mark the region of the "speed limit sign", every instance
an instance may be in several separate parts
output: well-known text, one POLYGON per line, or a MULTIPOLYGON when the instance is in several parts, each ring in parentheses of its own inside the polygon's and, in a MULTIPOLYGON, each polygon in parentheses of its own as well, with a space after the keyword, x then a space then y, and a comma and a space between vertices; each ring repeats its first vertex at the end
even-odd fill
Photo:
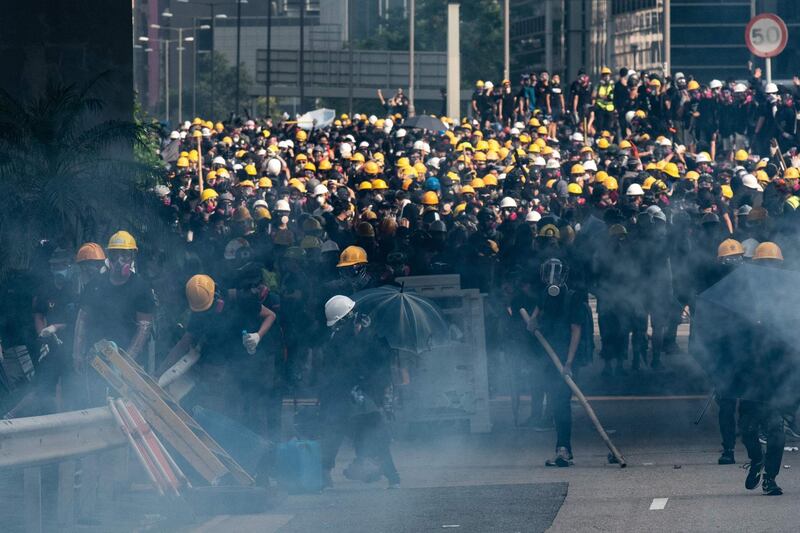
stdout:
POLYGON ((756 56, 764 58, 770 58, 776 56, 782 52, 787 44, 788 36, 787 26, 781 18, 774 14, 761 14, 751 19, 746 28, 745 35, 746 44, 751 53, 756 56))

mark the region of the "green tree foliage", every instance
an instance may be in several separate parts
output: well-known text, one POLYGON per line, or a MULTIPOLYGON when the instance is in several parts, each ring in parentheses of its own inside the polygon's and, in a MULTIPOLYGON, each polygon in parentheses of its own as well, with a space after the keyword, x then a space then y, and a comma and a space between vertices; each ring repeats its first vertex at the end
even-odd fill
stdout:
MULTIPOLYGON (((234 110, 236 91, 236 70, 235 65, 231 65, 222 53, 216 51, 212 54, 203 54, 198 58, 197 93, 197 110, 200 116, 213 120, 226 119, 234 110), (213 64, 213 87, 212 84, 212 60, 213 64)), ((247 105, 248 99, 253 81, 243 63, 240 68, 240 101, 242 105, 247 105)))
MULTIPOLYGON (((462 88, 470 88, 476 79, 501 79, 503 64, 502 19, 501 4, 496 0, 461 0, 461 84, 462 88)), ((416 7, 415 50, 420 51, 445 51, 447 40, 447 0, 417 0, 416 7)), ((403 17, 402 10, 391 10, 388 15, 388 20, 372 38, 354 44, 356 48, 363 49, 408 50, 408 23, 403 17)))
POLYGON ((102 120, 99 115, 103 108, 103 101, 92 94, 99 78, 84 87, 52 83, 40 94, 21 101, 0 89, 0 179, 4 188, 4 209, 0 211, 0 276, 12 268, 26 268, 37 241, 47 239, 74 250, 81 242, 106 238, 111 228, 123 227, 140 232, 155 226, 146 188, 154 182, 159 169, 147 160, 136 161, 134 150, 148 151, 152 142, 148 127, 132 121, 102 120))

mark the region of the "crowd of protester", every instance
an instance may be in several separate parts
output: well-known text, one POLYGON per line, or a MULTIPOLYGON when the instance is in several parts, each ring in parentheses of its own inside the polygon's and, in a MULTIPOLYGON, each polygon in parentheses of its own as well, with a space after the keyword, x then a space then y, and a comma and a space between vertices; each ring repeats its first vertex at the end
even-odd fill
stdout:
MULTIPOLYGON (((695 296, 719 279, 722 266, 731 261, 773 261, 793 270, 799 266, 800 160, 797 155, 797 77, 790 88, 764 82, 758 69, 748 81, 695 80, 680 73, 667 77, 621 69, 615 78, 606 67, 594 84, 584 71, 568 86, 546 72, 523 76, 517 89, 509 82, 478 81, 465 119, 442 117, 440 130, 405 127, 408 100, 402 93, 382 102, 386 116, 341 115, 330 124, 300 130, 296 122, 267 119, 226 123, 196 118, 171 131, 160 149, 169 172, 152 199, 172 232, 169 239, 148 249, 123 228, 105 241, 70 250, 55 243, 43 243, 39 269, 46 271, 26 308, 6 287, 2 342, 7 353, 27 345, 37 371, 36 411, 69 408, 64 399, 73 377, 87 374, 91 345, 102 338, 113 340, 157 376, 193 349, 201 353, 194 392, 206 404, 277 440, 281 436, 281 401, 302 386, 322 397, 352 392, 345 375, 382 373, 366 390, 378 412, 391 382, 391 358, 363 367, 380 344, 380 331, 370 333, 369 341, 335 341, 344 314, 326 316, 326 302, 413 275, 460 274, 461 286, 485 292, 488 349, 524 355, 534 392, 547 390, 544 367, 516 310, 537 308, 547 297, 569 296, 571 309, 596 297, 604 376, 662 368, 666 355, 675 350, 677 326, 691 316, 695 296)), ((536 411, 532 424, 552 425, 552 415, 536 411)), ((592 360, 591 353, 566 362, 576 367, 592 360)), ((369 324, 357 321, 354 334, 362 334, 369 324)), ((557 347, 566 355, 569 333, 557 347)), ((382 471, 392 483, 393 464, 382 471)))

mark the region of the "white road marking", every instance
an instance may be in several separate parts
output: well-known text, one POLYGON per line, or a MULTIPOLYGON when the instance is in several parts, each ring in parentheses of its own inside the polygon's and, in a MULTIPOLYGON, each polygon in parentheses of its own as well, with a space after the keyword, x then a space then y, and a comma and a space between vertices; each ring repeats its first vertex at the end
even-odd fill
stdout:
POLYGON ((654 498, 650 506, 649 510, 662 510, 666 507, 668 500, 668 498, 654 498))

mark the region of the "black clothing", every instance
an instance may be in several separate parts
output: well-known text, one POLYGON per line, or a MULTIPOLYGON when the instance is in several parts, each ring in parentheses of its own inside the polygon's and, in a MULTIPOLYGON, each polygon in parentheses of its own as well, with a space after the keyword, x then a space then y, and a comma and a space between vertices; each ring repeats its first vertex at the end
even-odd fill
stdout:
POLYGON ((129 279, 122 285, 111 284, 109 273, 92 280, 81 296, 80 308, 88 314, 87 347, 91 347, 95 342, 104 339, 114 342, 124 349, 129 346, 137 331, 137 313, 153 314, 155 310, 155 296, 147 281, 137 274, 131 274, 129 279))

